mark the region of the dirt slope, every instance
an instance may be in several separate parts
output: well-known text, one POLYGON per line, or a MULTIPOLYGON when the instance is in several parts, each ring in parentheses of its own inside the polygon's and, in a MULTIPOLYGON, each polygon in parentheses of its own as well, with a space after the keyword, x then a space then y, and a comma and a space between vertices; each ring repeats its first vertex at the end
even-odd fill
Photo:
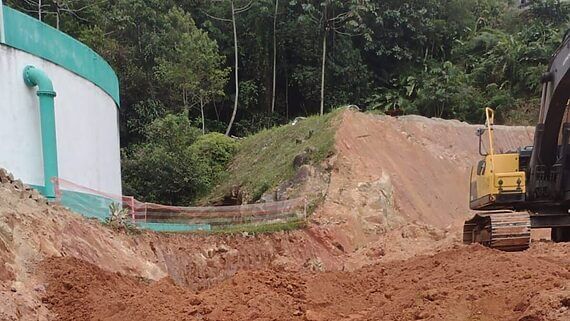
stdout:
POLYGON ((42 303, 42 297, 50 284, 37 275, 37 265, 45 259, 62 257, 71 258, 95 265, 104 270, 126 274, 153 280, 159 280, 167 276, 180 285, 193 289, 201 289, 223 281, 242 269, 277 267, 288 270, 311 268, 311 261, 319 262, 329 267, 340 266, 342 252, 331 245, 327 246, 318 239, 318 233, 309 230, 269 235, 202 236, 178 234, 164 235, 153 233, 142 233, 138 235, 128 235, 114 232, 97 221, 89 220, 58 206, 46 205, 44 200, 32 200, 28 192, 15 187, 15 182, 4 183, 0 181, 0 303, 0 321, 11 320, 47 320, 53 317, 46 305, 42 303))
MULTIPOLYGON (((481 158, 478 154, 478 140, 474 133, 478 127, 461 122, 412 116, 395 118, 354 112, 345 112, 336 137, 337 158, 325 202, 318 212, 316 221, 325 226, 331 226, 346 249, 357 249, 368 245, 389 231, 414 223, 420 224, 421 228, 413 227, 413 231, 403 231, 413 239, 417 233, 434 236, 436 241, 446 235, 446 231, 456 231, 470 214, 468 207, 468 192, 470 168, 481 158)), ((529 127, 512 127, 496 126, 495 134, 497 151, 514 150, 518 147, 532 144, 533 129, 529 127)))

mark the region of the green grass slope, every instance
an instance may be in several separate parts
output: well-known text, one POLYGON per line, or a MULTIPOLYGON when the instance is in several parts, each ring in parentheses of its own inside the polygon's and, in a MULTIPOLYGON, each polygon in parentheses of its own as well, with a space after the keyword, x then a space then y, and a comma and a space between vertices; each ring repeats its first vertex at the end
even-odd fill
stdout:
POLYGON ((238 152, 230 164, 226 175, 216 187, 206 196, 201 200, 201 204, 221 204, 227 195, 231 195, 231 191, 238 186, 241 194, 246 195, 245 201, 249 203, 255 202, 266 192, 273 189, 283 182, 292 178, 295 173, 294 161, 295 157, 307 149, 312 149, 310 164, 319 164, 334 151, 334 138, 339 116, 341 112, 337 110, 323 116, 314 116, 301 120, 294 125, 289 124, 264 130, 241 141, 238 152))

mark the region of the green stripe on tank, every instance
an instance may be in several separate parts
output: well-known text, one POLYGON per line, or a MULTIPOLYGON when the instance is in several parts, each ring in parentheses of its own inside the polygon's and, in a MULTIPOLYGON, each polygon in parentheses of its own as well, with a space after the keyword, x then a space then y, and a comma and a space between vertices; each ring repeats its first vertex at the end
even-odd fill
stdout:
POLYGON ((29 53, 54 63, 92 82, 113 98, 117 106, 120 106, 119 85, 118 78, 109 64, 93 50, 70 36, 36 19, 16 10, 3 5, 5 44, 15 48, 29 53))

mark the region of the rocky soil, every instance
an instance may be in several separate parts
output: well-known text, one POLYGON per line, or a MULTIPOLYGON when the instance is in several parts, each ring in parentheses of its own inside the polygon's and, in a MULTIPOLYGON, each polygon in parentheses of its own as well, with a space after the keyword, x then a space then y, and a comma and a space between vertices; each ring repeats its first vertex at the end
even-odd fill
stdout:
MULTIPOLYGON (((570 320, 570 246, 535 240, 530 250, 520 253, 503 253, 476 246, 459 245, 460 228, 463 220, 470 215, 467 205, 469 167, 478 159, 475 126, 455 121, 409 117, 394 118, 344 111, 336 137, 336 153, 324 167, 330 169, 329 177, 322 179, 322 173, 307 170, 302 181, 330 182, 320 188, 326 196, 304 230, 266 235, 196 235, 143 233, 132 235, 115 232, 96 221, 87 220, 58 206, 50 205, 11 178, 0 184, 0 320, 518 320, 570 320)), ((507 150, 532 143, 532 128, 499 126, 496 131, 498 149, 507 150)), ((319 194, 312 186, 302 186, 303 190, 319 194)))

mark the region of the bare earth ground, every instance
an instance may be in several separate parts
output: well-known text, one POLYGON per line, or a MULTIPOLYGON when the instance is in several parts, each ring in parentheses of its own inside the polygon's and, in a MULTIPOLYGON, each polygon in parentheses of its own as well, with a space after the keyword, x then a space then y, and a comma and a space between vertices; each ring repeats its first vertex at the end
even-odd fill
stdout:
POLYGON ((527 253, 507 254, 477 246, 459 247, 428 256, 419 256, 411 259, 370 266, 351 272, 296 273, 265 269, 239 272, 230 279, 198 293, 176 285, 168 279, 150 283, 144 280, 109 272, 73 258, 50 259, 42 265, 50 281, 45 300, 63 320, 313 320, 570 320, 570 265, 568 246, 548 244, 537 244, 527 253), (557 254, 545 257, 544 251, 557 254))
MULTIPOLYGON (((86 220, 63 209, 39 204, 5 183, 0 188, 0 320, 443 320, 570 320, 570 245, 535 241, 530 250, 520 253, 503 253, 475 246, 459 245, 461 222, 470 215, 467 205, 469 167, 478 159, 475 126, 457 122, 412 117, 392 118, 344 111, 336 139, 337 154, 330 161, 333 168, 325 200, 312 217, 309 228, 294 232, 252 236, 205 236, 144 234, 131 236, 113 232, 96 222, 86 220)), ((499 127, 496 131, 499 148, 505 150, 532 143, 532 129, 520 127, 499 127)), ((534 235, 539 238, 546 234, 542 231, 534 235)))

